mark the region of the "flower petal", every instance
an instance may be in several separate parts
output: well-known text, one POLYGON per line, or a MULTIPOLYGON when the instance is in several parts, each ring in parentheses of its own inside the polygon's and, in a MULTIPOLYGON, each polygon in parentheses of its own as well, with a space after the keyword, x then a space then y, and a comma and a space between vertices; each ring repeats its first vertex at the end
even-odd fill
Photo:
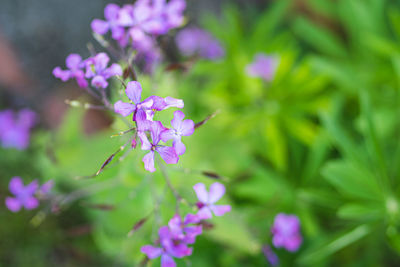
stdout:
POLYGON ((153 259, 159 257, 162 253, 162 249, 158 247, 155 247, 150 245, 146 245, 142 247, 140 249, 142 253, 146 254, 146 255, 149 259, 153 259))
POLYGON ((224 194, 225 192, 225 187, 223 184, 216 182, 215 181, 210 187, 208 203, 212 204, 219 200, 224 194))
POLYGON ((199 183, 195 185, 194 184, 193 188, 200 202, 204 203, 204 204, 208 202, 208 193, 204 184, 203 183, 199 183))
POLYGON ((293 252, 297 251, 300 246, 302 242, 302 238, 300 234, 295 234, 297 235, 291 236, 291 237, 286 239, 285 242, 284 246, 288 251, 293 252))
POLYGON ((225 214, 226 213, 231 211, 231 206, 229 205, 213 205, 211 206, 210 207, 210 208, 214 213, 216 216, 221 216, 225 214))
POLYGON ((165 253, 163 255, 162 253, 161 260, 161 267, 176 267, 176 264, 172 257, 165 253))
POLYGON ((70 79, 72 74, 70 70, 63 70, 59 67, 55 67, 52 73, 55 77, 60 79, 64 82, 65 82, 70 79))
POLYGON ((177 139, 174 140, 173 145, 173 146, 175 150, 177 155, 183 155, 185 153, 186 149, 185 145, 183 144, 181 140, 177 138, 177 139))
POLYGON ((176 138, 175 131, 172 129, 167 129, 162 132, 161 131, 160 137, 163 142, 167 142, 169 140, 174 139, 176 138))
POLYGON ((188 119, 189 120, 184 120, 181 124, 181 126, 179 130, 177 129, 181 134, 181 135, 185 136, 189 136, 193 134, 194 133, 194 129, 195 125, 193 121, 188 119))
POLYGON ((94 77, 91 82, 91 85, 97 88, 106 88, 108 86, 108 82, 106 80, 103 76, 98 75, 94 77))
POLYGON ((152 146, 152 145, 149 141, 145 132, 140 131, 139 133, 138 131, 138 135, 140 139, 142 144, 141 147, 142 150, 150 150, 152 146))
POLYGON ((81 70, 76 71, 74 74, 73 74, 77 82, 79 87, 84 88, 88 87, 88 83, 86 79, 85 80, 85 75, 83 71, 81 70))
POLYGON ((115 112, 120 114, 125 117, 132 113, 134 110, 135 112, 135 105, 128 103, 123 102, 121 101, 117 101, 114 105, 114 110, 115 112))
POLYGON ((94 63, 96 71, 97 72, 104 70, 107 66, 110 59, 108 55, 106 53, 102 52, 100 53, 99 53, 92 59, 94 59, 94 63))
POLYGON ((144 163, 144 165, 145 169, 151 172, 154 172, 156 170, 154 166, 154 153, 155 152, 151 151, 145 155, 142 160, 144 163))
POLYGON ((17 195, 24 190, 24 185, 22 179, 19 177, 14 177, 10 180, 9 185, 9 189, 12 194, 17 195))
POLYGON ((185 216, 184 223, 185 225, 190 224, 194 224, 200 222, 200 220, 198 216, 194 214, 188 214, 185 216))
POLYGON ((205 206, 199 210, 197 214, 198 217, 202 220, 206 219, 210 219, 212 218, 212 214, 211 211, 208 206, 205 206))
POLYGON ((185 115, 182 111, 178 110, 173 113, 174 118, 171 120, 171 124, 173 127, 174 128, 178 130, 180 127, 181 129, 181 125, 183 118, 184 120, 185 115))
POLYGON ((136 104, 140 103, 141 98, 142 88, 140 83, 136 81, 132 81, 128 83, 125 91, 128 98, 136 104))
POLYGON ((112 27, 111 30, 112 34, 112 38, 115 40, 123 40, 125 37, 126 39, 125 30, 124 28, 119 26, 114 26, 116 27, 112 27))
POLYGON ((18 212, 21 208, 21 204, 18 199, 11 197, 7 197, 5 201, 5 203, 8 209, 13 212, 18 212))
POLYGON ((94 19, 91 23, 91 27, 92 31, 98 34, 103 35, 107 33, 109 29, 109 23, 103 20, 98 19, 94 19))
POLYGON ((106 69, 104 75, 106 79, 107 79, 113 76, 121 76, 122 74, 122 69, 120 65, 115 63, 110 66, 110 67, 106 69))
POLYGON ((25 185, 24 192, 25 190, 25 194, 29 195, 33 195, 39 187, 38 181, 36 180, 33 181, 26 186, 25 185))
POLYGON ((23 205, 27 210, 31 210, 37 208, 39 205, 39 201, 34 197, 30 197, 28 198, 24 201, 23 205))
POLYGON ((171 97, 166 97, 165 100, 166 108, 173 107, 179 108, 183 108, 184 107, 184 103, 182 99, 178 99, 171 97))
POLYGON ((160 141, 160 134, 166 129, 162 124, 160 121, 152 121, 150 125, 150 130, 152 139, 152 143, 155 145, 157 145, 160 141))
POLYGON ((179 158, 174 149, 174 148, 167 146, 158 146, 157 145, 156 150, 160 155, 164 161, 168 164, 174 164, 178 163, 179 159, 179 158))
POLYGON ((146 99, 146 100, 138 104, 138 108, 141 108, 146 110, 150 109, 153 105, 153 100, 151 99, 146 99))
POLYGON ((104 12, 104 16, 108 21, 112 20, 116 20, 118 17, 118 15, 120 8, 118 5, 114 4, 109 4, 105 7, 104 12))
POLYGON ((82 63, 82 59, 80 55, 78 54, 70 54, 66 59, 66 66, 70 69, 72 70, 77 69, 79 68, 81 63, 82 63))

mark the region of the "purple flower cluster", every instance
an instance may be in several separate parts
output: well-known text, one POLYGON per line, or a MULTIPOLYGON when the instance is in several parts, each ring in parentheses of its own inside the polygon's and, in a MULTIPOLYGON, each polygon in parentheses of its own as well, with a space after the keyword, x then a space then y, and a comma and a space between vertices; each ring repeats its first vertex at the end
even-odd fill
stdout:
POLYGON ((53 186, 53 182, 52 179, 40 186, 36 180, 25 186, 21 178, 19 177, 14 177, 10 180, 9 187, 10 192, 15 196, 13 197, 6 197, 5 203, 8 209, 13 212, 17 212, 23 207, 28 210, 31 210, 37 208, 39 204, 39 199, 34 195, 38 195, 43 196, 47 195, 53 186))
POLYGON ((300 221, 296 215, 292 215, 280 213, 275 217, 271 231, 273 236, 272 242, 275 247, 278 248, 282 247, 291 252, 297 251, 300 246, 302 242, 302 237, 300 231, 300 221))
POLYGON ((171 107, 183 108, 184 104, 182 100, 169 97, 164 98, 157 96, 151 96, 142 101, 142 88, 140 83, 136 81, 132 81, 127 84, 125 92, 130 102, 117 101, 114 105, 115 112, 125 116, 132 115, 132 120, 137 124, 137 135, 141 142, 141 149, 149 151, 143 158, 145 169, 151 172, 155 172, 154 161, 156 151, 167 164, 175 164, 179 161, 179 156, 184 154, 186 149, 181 140, 181 136, 188 136, 193 134, 195 126, 193 120, 184 120, 185 114, 180 111, 174 111, 174 117, 171 122, 172 128, 165 128, 160 121, 154 121, 153 119, 156 112, 164 110, 171 107), (168 146, 159 143, 168 141, 172 139, 172 146, 168 146))
POLYGON ((258 77, 264 79, 265 81, 269 81, 273 80, 274 77, 278 66, 278 60, 276 56, 274 55, 269 55, 262 53, 258 53, 255 57, 253 62, 250 64, 246 66, 246 71, 249 76, 254 77, 258 77))
POLYGON ((121 7, 115 4, 108 4, 104 11, 105 20, 96 19, 91 22, 91 27, 94 32, 100 35, 104 35, 110 31, 112 38, 118 42, 121 47, 125 47, 131 42, 133 48, 137 50, 142 56, 153 59, 158 58, 159 51, 156 47, 154 37, 168 33, 172 29, 181 26, 184 20, 183 13, 186 7, 186 2, 183 0, 171 0, 167 2, 166 0, 138 0, 133 4, 128 4, 121 7))
POLYGON ((186 56, 199 55, 200 57, 213 60, 221 58, 224 56, 225 52, 220 43, 209 33, 199 28, 192 27, 180 31, 177 35, 175 40, 178 47, 182 54, 186 56))
POLYGON ((15 148, 21 150, 28 148, 30 137, 30 130, 34 125, 37 119, 36 114, 32 111, 28 109, 24 109, 15 114, 12 110, 5 110, 0 112, 0 139, 1 145, 5 148, 15 148))
POLYGON ((204 184, 199 183, 194 186, 194 189, 201 203, 197 214, 187 214, 183 220, 179 214, 177 214, 169 221, 168 226, 163 226, 158 230, 159 238, 156 242, 156 246, 150 245, 146 245, 141 248, 141 252, 147 255, 150 260, 161 256, 161 267, 175 267, 176 264, 173 258, 182 258, 186 256, 190 256, 194 249, 188 246, 195 243, 195 240, 198 235, 202 234, 202 227, 201 222, 205 219, 210 219, 212 216, 211 212, 205 211, 211 209, 218 217, 231 210, 229 205, 218 206, 213 204, 222 197, 225 192, 225 187, 219 183, 212 184, 210 188, 210 192, 207 192, 204 184))
POLYGON ((118 76, 122 75, 122 69, 119 65, 115 63, 108 67, 110 59, 106 53, 99 53, 92 57, 82 60, 81 56, 77 54, 70 54, 66 59, 66 70, 61 69, 61 67, 56 67, 53 71, 53 75, 58 78, 65 82, 69 80, 74 78, 78 83, 79 87, 84 88, 88 87, 88 83, 87 79, 91 79, 91 85, 96 88, 106 88, 108 84, 107 80, 113 76, 118 76))

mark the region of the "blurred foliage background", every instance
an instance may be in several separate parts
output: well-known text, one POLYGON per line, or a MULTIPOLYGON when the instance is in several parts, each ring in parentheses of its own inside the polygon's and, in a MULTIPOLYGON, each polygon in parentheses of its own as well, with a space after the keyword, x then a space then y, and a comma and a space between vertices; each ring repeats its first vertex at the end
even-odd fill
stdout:
MULTIPOLYGON (((226 49, 225 57, 219 61, 198 60, 186 71, 165 71, 165 65, 160 65, 154 77, 139 76, 147 97, 153 89, 162 96, 172 96, 184 99, 186 115, 197 122, 219 109, 219 114, 185 140, 187 152, 176 167, 167 169, 174 185, 184 197, 195 202, 192 186, 199 181, 210 185, 213 180, 203 175, 201 171, 211 171, 220 175, 226 183, 228 197, 224 200, 233 206, 232 212, 213 221, 214 227, 197 240, 192 257, 178 261, 178 266, 268 266, 260 248, 271 241, 270 228, 275 215, 280 212, 297 214, 301 221, 304 241, 299 251, 293 254, 277 249, 282 266, 398 266, 400 259, 399 207, 400 131, 400 2, 385 0, 311 0, 295 1, 281 0, 264 3, 228 1, 222 4, 217 13, 201 12, 201 16, 189 19, 212 33, 226 49), (275 78, 270 82, 247 76, 245 69, 258 52, 278 55, 279 64, 275 78)), ((124 154, 120 163, 112 165, 94 179, 73 179, 95 173, 107 157, 127 141, 126 137, 109 138, 112 134, 125 129, 123 124, 104 113, 96 114, 73 108, 64 111, 57 128, 45 118, 35 133, 28 151, 1 150, 0 165, 0 199, 5 199, 9 179, 17 174, 28 181, 37 178, 41 180, 55 179, 57 193, 71 196, 59 213, 47 213, 49 207, 42 207, 41 211, 11 213, 2 204, 0 208, 0 266, 136 266, 144 259, 139 248, 155 237, 155 229, 159 222, 164 223, 174 214, 174 196, 168 191, 161 200, 154 197, 164 191, 165 182, 157 171, 153 177, 142 168, 140 150, 124 154), (148 215, 156 205, 161 212, 159 217, 153 217, 131 237, 126 236, 135 223, 148 215), (102 119, 101 127, 86 122, 88 117, 102 119)), ((3 108, 21 105, 16 101, 2 101, 3 108)), ((67 85, 59 98, 71 98, 67 85)), ((113 88, 113 94, 117 100, 120 85, 116 82, 113 88)), ((172 52, 170 59, 184 60, 172 52)), ((45 117, 47 107, 40 107, 39 111, 45 117)), ((18 98, 14 91, 3 96, 18 98)), ((37 108, 39 103, 30 103, 29 97, 25 102, 37 108)), ((151 266, 159 266, 156 259, 151 266)), ((78 25, 88 29, 90 25, 78 25)))

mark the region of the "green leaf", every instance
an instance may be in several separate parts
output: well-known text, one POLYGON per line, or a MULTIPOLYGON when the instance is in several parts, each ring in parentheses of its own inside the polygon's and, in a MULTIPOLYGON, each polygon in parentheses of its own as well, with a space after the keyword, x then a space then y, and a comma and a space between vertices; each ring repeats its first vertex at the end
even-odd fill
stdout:
POLYGON ((295 20, 294 25, 294 30, 297 35, 315 49, 320 52, 325 53, 331 56, 339 57, 344 58, 346 55, 346 50, 339 39, 329 31, 320 27, 313 23, 303 17, 300 17, 295 20))
POLYGON ((345 219, 358 220, 363 221, 376 220, 381 219, 384 214, 384 210, 382 210, 383 206, 371 205, 367 205, 367 203, 362 204, 358 203, 351 203, 343 205, 337 212, 338 217, 345 219))
POLYGON ((298 260, 301 265, 308 266, 315 264, 325 258, 326 258, 344 248, 356 242, 369 234, 371 230, 369 226, 364 224, 359 226, 354 229, 349 231, 330 241, 325 245, 319 246, 315 249, 310 250, 303 253, 298 260))
POLYGON ((251 254, 255 255, 260 253, 261 248, 261 244, 259 244, 255 238, 253 238, 251 234, 242 220, 233 210, 232 212, 221 217, 217 217, 213 219, 213 223, 215 223, 215 228, 208 232, 207 231, 207 235, 217 241, 227 244, 232 247, 242 252, 251 254))
POLYGON ((357 164, 353 163, 346 162, 341 160, 333 161, 326 164, 322 171, 322 175, 339 191, 348 196, 361 198, 365 199, 376 200, 381 200, 383 196, 382 195, 381 186, 377 181, 375 176, 367 169, 357 164))

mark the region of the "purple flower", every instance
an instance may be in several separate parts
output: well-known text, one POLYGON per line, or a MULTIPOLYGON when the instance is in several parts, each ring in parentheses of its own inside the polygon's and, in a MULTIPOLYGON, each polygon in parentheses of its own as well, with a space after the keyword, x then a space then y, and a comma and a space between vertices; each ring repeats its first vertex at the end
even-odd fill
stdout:
MULTIPOLYGON (((183 100, 170 97, 163 98, 158 96, 151 96, 141 102, 141 98, 142 88, 139 82, 135 81, 130 81, 127 85, 125 92, 131 102, 127 103, 122 101, 117 101, 114 105, 114 111, 122 115, 123 116, 127 116, 134 113, 133 120, 139 123, 143 123, 147 120, 152 121, 154 116, 154 112, 163 110, 172 107, 183 108, 184 106, 183 100)), ((141 128, 140 125, 137 127, 141 128)))
POLYGON ((161 132, 165 130, 160 121, 150 121, 149 124, 149 129, 151 137, 151 142, 149 141, 145 132, 143 131, 138 131, 138 135, 140 139, 142 144, 141 149, 144 150, 149 150, 150 152, 144 156, 142 161, 144 162, 145 169, 151 172, 155 172, 154 161, 154 151, 158 152, 163 159, 167 164, 175 164, 178 162, 179 158, 175 151, 173 147, 159 145, 161 132))
POLYGON ((103 35, 110 31, 113 39, 119 41, 121 46, 125 46, 127 42, 126 43, 125 28, 120 25, 119 20, 120 7, 115 4, 108 4, 104 10, 104 16, 106 20, 94 19, 91 24, 92 31, 98 34, 103 35))
POLYGON ((278 257, 270 247, 271 246, 266 245, 264 246, 263 246, 262 250, 264 254, 264 255, 272 267, 273 266, 278 266, 279 264, 279 259, 278 257))
POLYGON ((79 87, 84 88, 88 86, 88 83, 85 78, 84 71, 82 70, 85 66, 85 61, 82 61, 82 59, 80 55, 76 54, 70 54, 66 59, 66 65, 68 69, 63 71, 60 67, 56 67, 53 71, 53 75, 57 78, 61 79, 64 82, 70 79, 75 78, 77 82, 79 87))
POLYGON ((178 156, 179 155, 183 155, 185 152, 186 148, 184 144, 182 143, 181 138, 183 136, 189 136, 193 134, 194 133, 194 129, 195 123, 191 120, 184 120, 182 119, 186 116, 183 112, 178 110, 174 112, 174 119, 171 121, 172 129, 168 129, 162 132, 161 135, 161 139, 164 143, 165 142, 172 139, 173 141, 173 146, 178 156))
POLYGON ((175 237, 175 236, 167 226, 164 226, 159 229, 159 239, 160 247, 156 247, 151 245, 146 245, 141 248, 141 252, 147 255, 148 259, 153 259, 161 256, 161 267, 175 267, 176 264, 173 258, 182 258, 188 256, 192 254, 192 248, 189 248, 185 242, 180 239, 175 237))
POLYGON ((0 140, 3 147, 8 148, 15 148, 21 150, 28 148, 30 137, 30 130, 34 125, 36 121, 37 116, 34 112, 28 109, 24 109, 17 114, 10 110, 7 110, 0 112, 0 140))
POLYGON ((267 81, 271 81, 274 78, 276 70, 278 66, 278 60, 276 56, 273 56, 261 53, 258 53, 255 57, 254 61, 250 64, 246 66, 246 71, 249 76, 254 77, 259 77, 267 81))
POLYGON ((218 59, 224 56, 225 52, 219 42, 209 33, 199 28, 191 27, 193 28, 187 28, 179 32, 176 37, 176 43, 179 49, 183 55, 187 56, 191 56, 197 54, 201 57, 204 58, 213 60, 218 59))
POLYGON ((92 78, 91 85, 97 88, 105 88, 109 85, 107 81, 110 77, 118 75, 122 75, 122 69, 119 65, 114 63, 109 67, 107 67, 110 59, 106 53, 98 53, 97 55, 86 60, 86 69, 85 78, 92 78))
POLYGON ((225 193, 225 187, 222 183, 215 182, 210 186, 210 190, 208 193, 205 186, 203 183, 199 183, 193 186, 193 187, 199 200, 197 204, 199 210, 197 214, 200 219, 208 219, 212 218, 212 212, 217 216, 221 216, 230 211, 232 206, 226 205, 214 205, 214 203, 218 201, 225 193))
POLYGON ((39 205, 39 201, 33 196, 38 188, 38 184, 36 180, 32 182, 25 187, 22 180, 20 177, 13 177, 10 181, 9 186, 9 190, 15 197, 7 197, 5 202, 8 209, 13 212, 17 212, 22 208, 20 207, 25 207, 25 209, 30 210, 35 209, 39 205))
POLYGON ((192 225, 199 223, 200 219, 197 215, 189 214, 187 214, 183 221, 179 214, 177 214, 169 221, 168 226, 172 235, 173 235, 175 239, 178 239, 182 241, 187 244, 192 244, 195 242, 195 238, 202 233, 202 226, 200 225, 192 225))
POLYGON ((296 215, 291 215, 280 213, 275 217, 271 231, 273 235, 273 239, 272 241, 274 246, 278 248, 283 246, 287 250, 291 252, 297 251, 302 242, 302 237, 300 231, 300 221, 296 215))
MULTIPOLYGON (((146 110, 150 109, 153 105, 153 99, 148 99, 141 101, 142 88, 140 83, 136 81, 130 81, 127 85, 125 92, 131 102, 132 103, 126 103, 122 101, 117 101, 114 105, 114 111, 124 116, 127 116, 134 112, 133 120, 140 124, 147 119, 146 116, 146 110)), ((139 128, 142 125, 138 125, 139 128)))

